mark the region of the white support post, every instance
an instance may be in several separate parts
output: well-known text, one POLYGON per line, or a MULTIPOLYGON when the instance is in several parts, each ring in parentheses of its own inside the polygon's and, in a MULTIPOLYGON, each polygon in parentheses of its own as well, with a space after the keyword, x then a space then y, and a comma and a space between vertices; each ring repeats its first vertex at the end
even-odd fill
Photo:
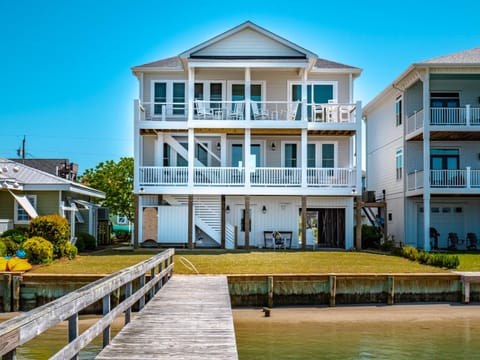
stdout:
POLYGON ((195 77, 195 68, 193 67, 189 67, 188 70, 188 120, 189 122, 193 120, 194 110, 194 97, 195 77))
POLYGON ((221 151, 220 155, 221 161, 221 167, 226 167, 227 165, 226 159, 227 149, 227 137, 225 133, 223 133, 222 132, 220 141, 221 147, 221 151))
POLYGON ((308 142, 307 133, 307 129, 302 129, 301 132, 301 145, 300 143, 301 149, 301 183, 303 188, 307 188, 307 146, 308 142))
POLYGON ((465 113, 466 119, 466 126, 470 126, 471 122, 471 106, 472 105, 468 104, 466 106, 466 115, 465 113))
POLYGON ((188 185, 190 189, 192 189, 194 184, 194 175, 195 153, 195 146, 194 129, 189 127, 188 132, 188 185))
POLYGON ((154 162, 155 166, 163 166, 164 152, 164 134, 165 133, 161 132, 157 134, 157 137, 155 145, 155 155, 154 162))
POLYGON ((250 68, 246 66, 245 71, 245 100, 245 120, 250 122, 251 118, 251 106, 250 102, 251 98, 251 75, 250 68))
POLYGON ((138 193, 139 189, 139 168, 141 159, 140 156, 141 153, 140 148, 140 139, 141 135, 139 129, 139 116, 140 108, 139 110, 140 103, 138 99, 135 99, 133 108, 134 116, 134 160, 134 193, 138 193))
MULTIPOLYGON (((306 69, 303 69, 302 77, 301 90, 302 94, 301 101, 302 101, 301 106, 301 119, 302 121, 306 121, 308 120, 307 111, 307 85, 308 73, 306 69)), ((313 93, 312 96, 313 98, 313 93)))
POLYGON ((424 233, 423 246, 425 251, 430 251, 430 206, 430 144, 430 97, 429 74, 428 70, 426 70, 422 77, 423 85, 423 104, 424 128, 423 159, 423 164, 424 170, 423 177, 423 187, 424 191, 423 195, 424 209, 424 233))
POLYGON ((251 155, 251 130, 252 129, 249 128, 245 129, 245 136, 244 143, 245 145, 244 150, 244 163, 245 183, 245 187, 250 187, 251 155))
POLYGON ((363 159, 362 140, 362 102, 357 100, 356 105, 356 131, 355 144, 356 166, 356 189, 357 194, 362 194, 362 163, 363 159))
POLYGON ((466 168, 466 180, 465 178, 466 187, 468 190, 471 186, 471 168, 472 167, 468 166, 466 168))

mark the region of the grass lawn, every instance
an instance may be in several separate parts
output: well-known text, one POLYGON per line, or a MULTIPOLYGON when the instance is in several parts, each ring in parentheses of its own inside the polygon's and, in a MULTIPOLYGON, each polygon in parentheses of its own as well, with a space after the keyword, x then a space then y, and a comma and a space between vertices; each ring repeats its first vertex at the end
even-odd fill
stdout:
MULTIPOLYGON (((389 273, 449 272, 448 270, 419 264, 396 256, 382 255, 360 252, 343 252, 321 251, 311 252, 291 251, 250 251, 229 252, 220 250, 200 251, 176 250, 174 272, 178 274, 194 274, 195 272, 190 263, 202 274, 272 274, 295 273, 301 274, 310 273, 389 273)), ((135 264, 152 256, 159 251, 141 250, 133 252, 108 250, 89 255, 81 255, 71 261, 57 261, 47 266, 36 267, 32 272, 37 273, 78 274, 107 274, 135 264)), ((466 254, 459 254, 460 264, 459 271, 480 271, 480 254, 466 254)))

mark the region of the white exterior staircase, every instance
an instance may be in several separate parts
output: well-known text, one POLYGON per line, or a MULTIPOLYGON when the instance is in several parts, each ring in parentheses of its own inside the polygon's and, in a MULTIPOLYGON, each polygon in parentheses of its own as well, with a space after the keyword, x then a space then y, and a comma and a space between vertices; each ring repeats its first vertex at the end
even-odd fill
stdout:
MULTIPOLYGON (((221 202, 219 196, 196 196, 194 199, 194 224, 218 244, 221 245, 221 202)), ((188 205, 188 196, 168 195, 164 195, 163 199, 171 205, 188 205)), ((227 223, 226 226, 226 249, 234 249, 234 225, 227 223)))

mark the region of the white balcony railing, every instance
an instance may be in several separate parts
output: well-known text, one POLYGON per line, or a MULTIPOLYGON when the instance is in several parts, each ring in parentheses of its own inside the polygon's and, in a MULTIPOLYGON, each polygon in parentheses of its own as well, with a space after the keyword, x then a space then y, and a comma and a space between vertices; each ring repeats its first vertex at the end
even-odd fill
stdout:
MULTIPOLYGON (((194 186, 245 186, 245 168, 241 167, 194 167, 193 182, 194 186)), ((278 168, 256 167, 250 174, 250 182, 251 186, 269 186, 276 187, 280 186, 289 187, 298 187, 302 185, 302 172, 301 168, 278 168)), ((306 182, 308 187, 356 187, 356 173, 355 169, 347 168, 309 168, 307 171, 307 177, 306 182)), ((140 167, 139 173, 140 177, 139 182, 141 186, 188 186, 188 167, 140 167)))
MULTIPOLYGON (((247 101, 213 101, 195 100, 193 107, 193 120, 245 120, 247 115, 246 109, 247 101)), ((250 101, 250 120, 256 121, 261 120, 290 121, 301 120, 303 108, 301 101, 250 101)), ((324 104, 317 104, 309 103, 306 107, 306 113, 305 120, 311 122, 334 123, 355 123, 356 119, 356 104, 336 104, 332 103, 324 104)), ((139 120, 144 121, 186 121, 188 118, 188 103, 184 102, 139 102, 140 113, 139 120)))
MULTIPOLYGON (((473 188, 480 188, 480 170, 474 170, 467 168, 468 169, 456 170, 430 170, 430 186, 435 189, 442 188, 448 189, 450 188, 455 189, 464 188, 468 189, 473 188)), ((417 170, 407 175, 407 189, 411 191, 424 188, 423 176, 424 172, 423 170, 417 170)))
MULTIPOLYGON (((468 126, 476 126, 480 125, 480 107, 471 107, 469 104, 464 107, 446 108, 430 108, 430 125, 442 127, 443 126, 461 127, 468 126)), ((424 113, 422 109, 407 118, 407 134, 410 134, 419 129, 423 128, 424 118, 424 113)))

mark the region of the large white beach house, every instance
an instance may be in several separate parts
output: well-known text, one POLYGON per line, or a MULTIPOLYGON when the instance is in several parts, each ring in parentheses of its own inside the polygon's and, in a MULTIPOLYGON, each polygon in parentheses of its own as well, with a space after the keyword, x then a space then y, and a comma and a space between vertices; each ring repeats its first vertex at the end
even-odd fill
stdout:
POLYGON ((294 248, 312 246, 347 249, 353 247, 354 197, 361 193, 361 103, 354 101, 354 82, 362 69, 319 58, 316 54, 248 21, 176 56, 134 67, 132 71, 139 83, 139 96, 134 105, 134 140, 135 174, 134 191, 137 201, 137 238, 140 243, 150 240, 162 245, 223 247, 272 247, 272 232, 278 231, 284 241, 282 246, 294 248))
POLYGON ((387 219, 389 231, 399 242, 428 250, 432 248, 474 248, 480 229, 478 218, 480 210, 480 47, 469 50, 413 64, 396 79, 381 93, 365 107, 363 113, 366 118, 367 168, 367 189, 379 192, 385 191, 387 206, 387 219))

